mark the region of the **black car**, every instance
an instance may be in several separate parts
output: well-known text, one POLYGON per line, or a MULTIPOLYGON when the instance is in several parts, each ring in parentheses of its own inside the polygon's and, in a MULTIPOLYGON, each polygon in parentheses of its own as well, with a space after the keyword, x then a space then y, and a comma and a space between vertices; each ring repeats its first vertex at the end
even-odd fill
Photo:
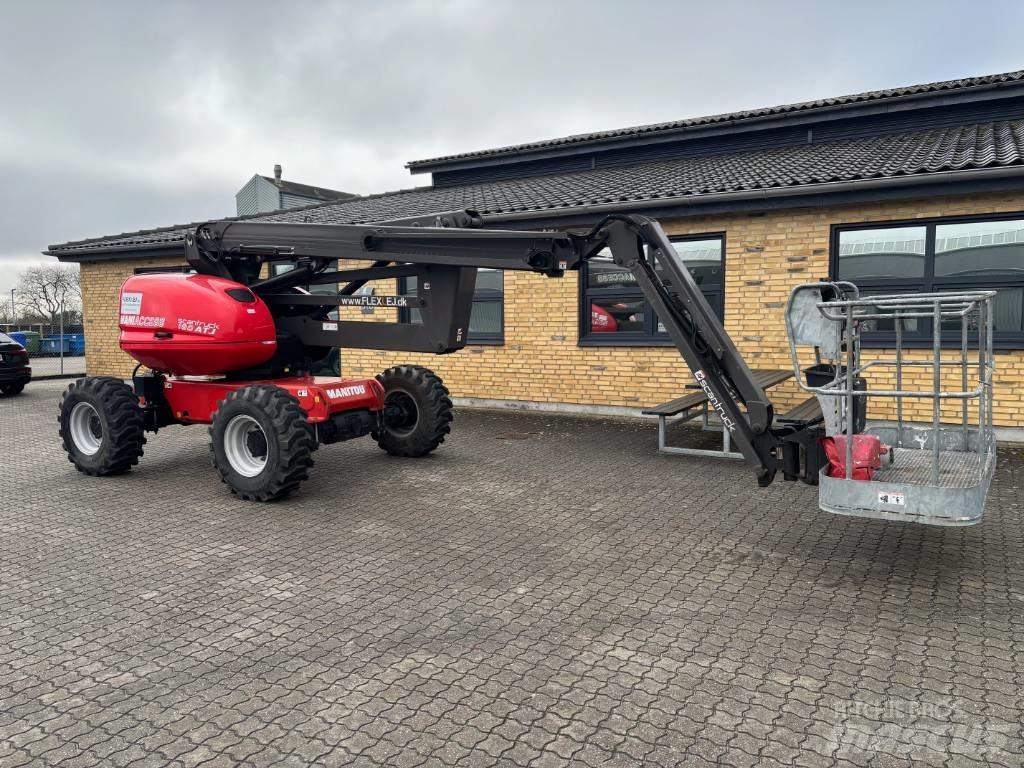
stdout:
POLYGON ((30 381, 32 372, 29 362, 29 356, 24 347, 6 334, 0 332, 0 393, 7 395, 18 395, 30 381))

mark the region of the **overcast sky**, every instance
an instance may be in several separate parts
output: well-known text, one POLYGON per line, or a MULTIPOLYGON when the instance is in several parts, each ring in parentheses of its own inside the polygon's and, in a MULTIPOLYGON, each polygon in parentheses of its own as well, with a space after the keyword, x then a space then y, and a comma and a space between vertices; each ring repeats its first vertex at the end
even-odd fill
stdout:
POLYGON ((843 94, 879 88, 1024 68, 1020 34, 1024 2, 759 2, 527 1, 319 2, 61 2, 5 1, 0 42, 0 292, 10 288, 14 274, 50 243, 235 214, 234 193, 255 171, 268 175, 279 162, 287 179, 364 194, 428 184, 429 176, 410 176, 402 166, 409 160, 564 135, 843 94))

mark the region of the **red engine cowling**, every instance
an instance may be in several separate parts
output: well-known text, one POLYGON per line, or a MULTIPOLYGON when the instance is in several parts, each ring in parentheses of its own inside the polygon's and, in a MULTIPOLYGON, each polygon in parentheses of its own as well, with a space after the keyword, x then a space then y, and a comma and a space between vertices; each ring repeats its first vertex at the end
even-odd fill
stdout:
POLYGON ((120 347, 139 362, 154 370, 177 375, 214 375, 258 365, 270 359, 276 351, 276 333, 273 318, 267 305, 247 287, 239 283, 215 276, 158 273, 132 276, 120 288, 120 347))

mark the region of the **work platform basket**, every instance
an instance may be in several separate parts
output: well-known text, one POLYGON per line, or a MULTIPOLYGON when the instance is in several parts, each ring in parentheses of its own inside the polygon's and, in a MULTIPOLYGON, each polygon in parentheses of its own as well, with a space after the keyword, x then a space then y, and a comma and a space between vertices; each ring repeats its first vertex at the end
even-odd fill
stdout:
POLYGON ((827 436, 845 435, 845 476, 831 477, 829 465, 822 468, 819 479, 819 507, 835 514, 961 527, 980 522, 995 463, 995 442, 992 425, 993 331, 992 301, 995 291, 863 296, 852 282, 804 284, 794 289, 787 304, 786 323, 793 369, 802 388, 817 395, 822 408, 827 436), (854 435, 859 432, 877 437, 892 449, 867 481, 854 479, 854 435), (864 422, 869 397, 876 408, 878 399, 892 401, 885 420, 864 422), (883 347, 864 357, 861 342, 863 333, 877 333, 883 347), (800 348, 813 347, 814 363, 804 367, 800 348))

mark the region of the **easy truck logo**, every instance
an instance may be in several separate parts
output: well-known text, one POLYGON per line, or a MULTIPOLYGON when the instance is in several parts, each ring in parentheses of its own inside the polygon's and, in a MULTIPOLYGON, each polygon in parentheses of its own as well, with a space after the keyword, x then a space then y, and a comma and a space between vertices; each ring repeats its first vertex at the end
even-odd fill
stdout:
POLYGON ((333 400, 348 397, 367 394, 365 385, 351 385, 349 386, 334 388, 328 388, 326 392, 329 398, 333 400))
POLYGON ((735 431, 736 427, 733 421, 726 413, 722 402, 713 391, 710 386, 703 371, 699 369, 693 373, 695 378, 707 397, 709 402, 717 413, 724 427, 731 433, 735 431))

